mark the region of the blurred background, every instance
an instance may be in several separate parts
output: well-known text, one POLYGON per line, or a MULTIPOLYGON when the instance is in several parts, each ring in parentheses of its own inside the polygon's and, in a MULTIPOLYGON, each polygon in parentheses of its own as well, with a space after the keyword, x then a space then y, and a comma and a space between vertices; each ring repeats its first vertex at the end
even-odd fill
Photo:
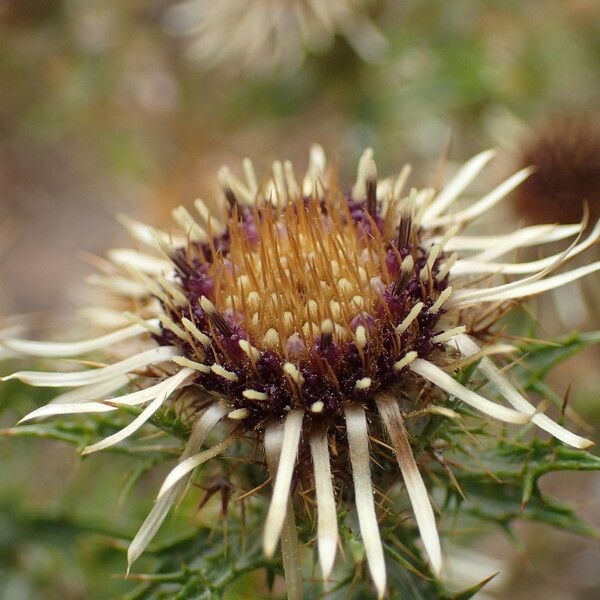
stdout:
MULTIPOLYGON (((487 227, 511 229, 528 222, 579 222, 584 199, 596 219, 600 212, 600 6, 596 0, 461 0, 341 1, 267 0, 0 0, 0 314, 27 314, 57 331, 82 302, 81 282, 91 269, 85 258, 129 242, 114 216, 121 212, 161 227, 175 206, 217 193, 215 170, 224 162, 238 169, 242 157, 252 156, 260 174, 276 158, 290 158, 302 172, 310 142, 320 142, 338 167, 342 181, 351 184, 356 161, 365 146, 373 146, 381 174, 395 174, 407 160, 414 165, 413 185, 437 185, 454 164, 487 147, 498 147, 501 153, 485 175, 490 186, 526 162, 539 164, 537 178, 494 215, 487 227)), ((130 474, 128 458, 114 455, 80 461, 70 446, 58 441, 0 440, 0 598, 14 600, 30 598, 108 598, 131 589, 123 580, 122 540, 133 533, 148 508, 161 473, 140 474, 141 483, 130 474)), ((491 532, 479 550, 492 559, 489 575, 500 567, 503 572, 498 598, 591 598, 589 590, 600 589, 599 542, 524 524, 517 544, 491 532)), ((600 421, 598 353, 591 349, 553 374, 556 388, 597 432, 600 421)), ((581 473, 545 479, 542 485, 573 504, 596 526, 600 526, 600 476, 581 473)), ((573 288, 565 312, 541 304, 541 336, 594 325, 597 313, 585 306, 589 295, 573 288)), ((8 426, 43 399, 15 385, 1 388, 0 426, 8 426)))

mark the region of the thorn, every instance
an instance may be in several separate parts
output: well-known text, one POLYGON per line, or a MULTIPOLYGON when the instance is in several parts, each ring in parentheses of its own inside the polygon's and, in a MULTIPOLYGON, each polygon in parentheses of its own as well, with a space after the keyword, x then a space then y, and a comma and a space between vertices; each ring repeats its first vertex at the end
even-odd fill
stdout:
POLYGON ((561 417, 564 417, 566 409, 567 409, 570 398, 571 388, 571 383, 569 383, 564 396, 563 401, 561 405, 561 417))

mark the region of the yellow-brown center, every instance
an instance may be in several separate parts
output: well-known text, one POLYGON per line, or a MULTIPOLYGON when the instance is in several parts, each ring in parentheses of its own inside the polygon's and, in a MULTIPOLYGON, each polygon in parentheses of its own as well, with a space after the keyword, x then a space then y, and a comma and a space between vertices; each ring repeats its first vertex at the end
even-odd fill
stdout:
POLYGON ((325 328, 334 339, 352 339, 351 320, 364 311, 370 313, 384 286, 390 282, 390 276, 386 268, 385 245, 377 228, 372 221, 362 225, 354 221, 344 198, 330 198, 322 204, 316 200, 290 202, 282 211, 267 205, 255 209, 253 217, 256 233, 249 234, 247 223, 240 222, 235 210, 230 224, 230 250, 226 255, 218 254, 208 271, 215 283, 215 306, 222 311, 230 309, 239 317, 255 344, 286 354, 290 340, 299 339, 309 348, 325 328))

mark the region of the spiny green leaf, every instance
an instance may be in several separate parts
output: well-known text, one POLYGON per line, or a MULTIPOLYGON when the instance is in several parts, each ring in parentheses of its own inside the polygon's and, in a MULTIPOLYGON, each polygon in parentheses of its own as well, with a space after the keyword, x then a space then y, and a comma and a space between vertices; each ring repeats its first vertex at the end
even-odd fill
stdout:
POLYGON ((495 578, 497 574, 493 574, 482 581, 467 589, 463 591, 453 595, 446 597, 449 600, 468 600, 485 587, 491 580, 495 578))
POLYGON ((505 440, 497 445, 485 450, 478 449, 474 456, 460 454, 453 458, 456 465, 453 472, 466 497, 466 502, 455 495, 457 503, 461 505, 462 510, 482 520, 493 521, 502 526, 510 524, 514 520, 520 518, 539 521, 589 537, 598 537, 599 532, 576 515, 572 509, 555 501, 541 493, 538 487, 538 480, 544 474, 557 471, 587 471, 600 470, 600 458, 582 450, 573 449, 553 441, 532 440, 528 443, 512 440, 505 440))
POLYGON ((568 336, 558 338, 548 342, 526 342, 520 346, 521 352, 526 356, 526 360, 515 367, 515 371, 522 371, 527 374, 529 381, 538 380, 543 380, 550 370, 560 363, 577 354, 586 348, 600 343, 600 331, 585 333, 573 333, 568 336))
MULTIPOLYGON (((122 425, 97 419, 87 419, 83 421, 58 421, 16 426, 0 430, 0 436, 13 437, 27 437, 42 438, 65 442, 76 446, 81 449, 98 439, 111 434, 121 429, 122 425)), ((134 444, 126 440, 117 445, 109 447, 105 451, 136 456, 152 460, 173 458, 180 449, 167 446, 162 447, 155 445, 151 447, 134 444)))

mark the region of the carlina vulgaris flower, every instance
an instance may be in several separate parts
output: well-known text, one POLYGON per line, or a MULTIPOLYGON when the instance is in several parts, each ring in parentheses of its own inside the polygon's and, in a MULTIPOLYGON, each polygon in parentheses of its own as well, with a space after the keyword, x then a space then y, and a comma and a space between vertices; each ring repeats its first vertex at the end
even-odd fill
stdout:
MULTIPOLYGON (((462 234, 461 230, 498 203, 530 175, 530 168, 521 170, 464 209, 448 211, 496 153, 486 150, 468 161, 438 194, 432 189, 403 191, 411 169, 404 167, 397 178, 379 180, 371 148, 360 157, 356 182, 349 192, 341 192, 327 169, 324 151, 317 144, 311 148, 307 173, 300 184, 289 162, 275 162, 268 183, 259 187, 251 161, 243 160, 243 181, 224 166, 217 174, 224 193, 220 214, 212 214, 202 200, 195 200, 196 216, 181 206, 172 212, 180 231, 167 233, 122 217, 122 221, 137 240, 149 248, 148 252, 119 249, 108 254, 114 266, 104 278, 95 280, 120 297, 135 298, 139 312, 127 316, 134 323, 94 339, 69 344, 4 338, 3 345, 14 352, 41 357, 72 357, 99 350, 113 350, 132 337, 147 341, 147 349, 106 366, 75 372, 21 371, 8 376, 36 386, 75 388, 27 415, 22 421, 55 415, 112 411, 119 405, 146 407, 127 427, 84 450, 85 455, 109 447, 133 434, 174 395, 188 389, 200 398, 190 437, 179 462, 166 478, 153 508, 128 549, 129 566, 141 554, 184 489, 194 469, 222 453, 243 436, 264 445, 267 467, 275 483, 262 539, 266 556, 273 556, 280 538, 289 598, 303 595, 293 503, 293 487, 300 477, 312 480, 317 508, 317 543, 323 579, 327 580, 333 568, 338 544, 336 493, 354 502, 369 569, 380 598, 386 593, 386 568, 375 506, 370 465, 369 432, 386 433, 394 451, 433 574, 440 574, 442 559, 434 512, 413 453, 398 398, 406 390, 439 390, 502 422, 521 424, 531 421, 566 444, 582 449, 593 444, 540 413, 497 368, 489 355, 514 349, 491 341, 485 330, 511 302, 549 290, 600 270, 600 262, 557 274, 551 272, 599 240, 600 223, 581 241, 584 224, 529 226, 504 235, 478 236, 462 234), (451 376, 459 356, 480 360, 476 366, 511 407, 503 406, 462 385, 451 376), (495 262, 513 249, 575 237, 575 241, 562 253, 527 263, 495 262), (162 374, 136 391, 114 396, 132 377, 142 382, 145 369, 160 365, 162 374), (232 425, 222 440, 206 450, 201 449, 210 431, 222 420, 232 425), (526 276, 483 288, 482 277, 526 276), (339 473, 352 472, 353 490, 346 487, 339 473)), ((438 394, 421 394, 421 403, 440 401, 438 394)))

